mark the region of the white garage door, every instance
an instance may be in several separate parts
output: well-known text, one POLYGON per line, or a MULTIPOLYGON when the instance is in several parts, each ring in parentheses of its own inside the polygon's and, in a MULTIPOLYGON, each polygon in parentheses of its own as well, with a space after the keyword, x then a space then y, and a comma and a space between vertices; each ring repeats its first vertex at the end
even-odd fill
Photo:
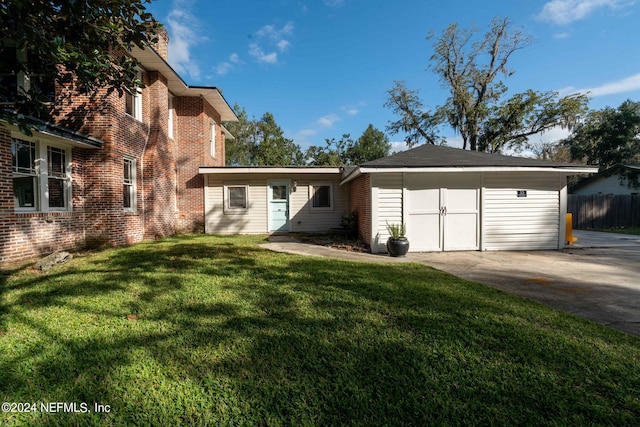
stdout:
POLYGON ((559 175, 550 173, 487 173, 485 179, 484 214, 483 218, 484 236, 483 250, 520 250, 543 249, 559 249, 560 221, 561 216, 560 207, 560 190, 564 184, 559 175))
POLYGON ((405 183, 408 191, 407 204, 407 232, 412 251, 428 251, 475 250, 479 249, 479 186, 480 178, 478 174, 407 174, 405 183))

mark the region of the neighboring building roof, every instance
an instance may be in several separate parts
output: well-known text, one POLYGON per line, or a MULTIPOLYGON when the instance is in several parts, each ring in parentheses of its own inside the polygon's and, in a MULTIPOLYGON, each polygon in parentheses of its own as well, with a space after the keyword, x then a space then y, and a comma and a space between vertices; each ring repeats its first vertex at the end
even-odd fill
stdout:
POLYGON ((584 179, 574 185, 567 190, 571 193, 589 185, 601 179, 606 178, 618 173, 623 170, 640 173, 640 165, 633 165, 617 164, 601 172, 599 172, 594 175, 584 179))
MULTIPOLYGON (((31 116, 22 116, 22 120, 25 120, 31 131, 39 133, 59 140, 70 145, 82 148, 102 148, 104 143, 101 139, 89 136, 85 134, 57 125, 42 120, 31 116)), ((17 124, 6 122, 2 124, 9 129, 15 131, 20 129, 17 124)), ((16 112, 8 111, 13 114, 17 116, 16 112)))
POLYGON ((201 96, 211 104, 221 116, 221 121, 238 121, 238 118, 221 93, 216 87, 195 86, 188 86, 184 81, 170 65, 152 48, 147 46, 144 50, 134 45, 130 52, 142 65, 146 69, 150 71, 159 71, 167 80, 167 84, 169 89, 174 95, 179 96, 196 97, 201 96))

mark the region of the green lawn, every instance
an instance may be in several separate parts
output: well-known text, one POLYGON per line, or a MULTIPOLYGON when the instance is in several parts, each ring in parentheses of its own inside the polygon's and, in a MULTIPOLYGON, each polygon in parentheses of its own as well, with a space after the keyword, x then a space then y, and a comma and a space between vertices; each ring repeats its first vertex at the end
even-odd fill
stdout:
POLYGON ((259 237, 186 236, 79 256, 66 265, 44 274, 28 269, 6 272, 0 285, 0 394, 3 402, 36 402, 37 413, 0 413, 0 424, 17 425, 412 425, 640 425, 640 339, 419 265, 354 263, 273 253, 258 248, 259 237), (97 403, 110 406, 110 413, 42 413, 39 402, 76 402, 78 411, 97 403))
POLYGON ((589 231, 607 232, 621 234, 623 234, 640 235, 640 227, 627 227, 629 228, 625 228, 603 229, 592 229, 589 231))

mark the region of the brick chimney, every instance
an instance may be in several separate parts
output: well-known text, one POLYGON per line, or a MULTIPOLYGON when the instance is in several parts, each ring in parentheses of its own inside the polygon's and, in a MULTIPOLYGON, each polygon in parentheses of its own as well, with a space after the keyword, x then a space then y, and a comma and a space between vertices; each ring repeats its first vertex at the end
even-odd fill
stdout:
POLYGON ((157 29, 156 34, 158 40, 156 44, 152 46, 157 53, 166 61, 168 62, 168 54, 169 36, 167 30, 163 27, 157 29))

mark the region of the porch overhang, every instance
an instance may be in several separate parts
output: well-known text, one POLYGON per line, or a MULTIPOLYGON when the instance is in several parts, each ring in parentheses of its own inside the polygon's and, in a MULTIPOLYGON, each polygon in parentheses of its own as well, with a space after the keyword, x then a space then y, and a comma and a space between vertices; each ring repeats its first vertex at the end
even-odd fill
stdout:
POLYGON ((0 119, 0 127, 5 127, 14 135, 20 134, 26 137, 38 138, 39 135, 53 141, 79 148, 90 149, 101 149, 104 145, 104 141, 98 138, 92 137, 82 133, 74 131, 64 127, 32 117, 27 116, 21 119, 26 120, 26 124, 33 134, 31 135, 26 135, 17 124, 8 122, 0 119))

